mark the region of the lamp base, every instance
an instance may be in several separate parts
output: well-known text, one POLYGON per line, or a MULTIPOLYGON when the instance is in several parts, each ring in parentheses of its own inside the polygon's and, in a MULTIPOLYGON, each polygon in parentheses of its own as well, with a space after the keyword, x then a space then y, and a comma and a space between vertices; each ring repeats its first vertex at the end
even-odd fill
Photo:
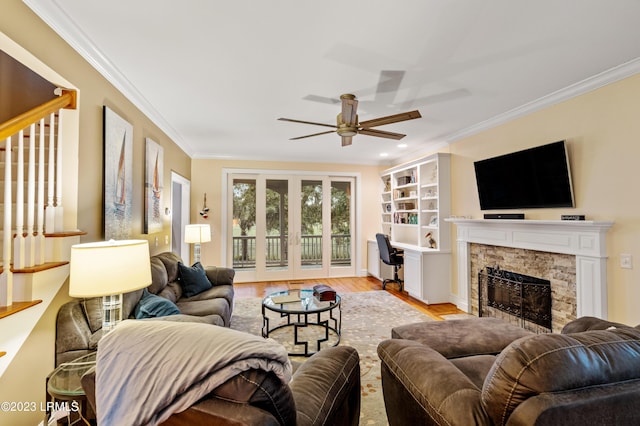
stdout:
POLYGON ((113 330, 122 319, 122 294, 113 295, 103 296, 103 314, 102 329, 105 334, 113 330))
POLYGON ((194 243, 194 263, 202 261, 201 260, 201 244, 199 243, 194 243))

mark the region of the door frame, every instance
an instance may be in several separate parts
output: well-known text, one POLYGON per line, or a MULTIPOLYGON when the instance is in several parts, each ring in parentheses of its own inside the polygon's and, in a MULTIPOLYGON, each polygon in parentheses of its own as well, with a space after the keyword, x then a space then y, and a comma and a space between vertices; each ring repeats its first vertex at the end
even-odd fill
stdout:
MULTIPOLYGON (((229 231, 228 221, 232 213, 229 201, 229 180, 231 175, 235 174, 258 175, 286 175, 312 177, 318 178, 327 176, 330 180, 333 177, 339 178, 343 177, 353 178, 355 197, 353 197, 353 219, 355 224, 353 232, 353 251, 352 255, 353 267, 353 273, 357 276, 362 269, 361 236, 361 191, 362 180, 361 173, 355 172, 315 171, 291 170, 283 170, 232 168, 223 168, 221 182, 221 201, 223 205, 220 224, 222 244, 220 264, 232 267, 232 260, 229 253, 232 246, 232 236, 229 231)), ((237 282, 243 282, 255 280, 255 274, 244 279, 241 274, 237 274, 237 282)))
POLYGON ((182 259, 190 264, 191 260, 190 246, 184 240, 184 230, 186 225, 190 223, 190 180, 171 170, 171 236, 170 246, 172 251, 176 251, 175 246, 179 247, 178 253, 182 259), (180 198, 174 190, 174 185, 180 186, 180 198), (180 244, 173 244, 178 242, 180 244))

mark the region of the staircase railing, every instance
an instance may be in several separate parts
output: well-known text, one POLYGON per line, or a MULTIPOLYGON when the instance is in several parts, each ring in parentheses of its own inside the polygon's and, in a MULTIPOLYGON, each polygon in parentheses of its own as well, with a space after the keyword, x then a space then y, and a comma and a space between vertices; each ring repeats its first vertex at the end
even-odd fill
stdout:
POLYGON ((62 154, 63 138, 60 109, 76 109, 77 94, 74 90, 56 89, 58 97, 26 112, 0 125, 0 141, 4 141, 4 197, 2 239, 2 272, 0 276, 0 306, 10 306, 13 302, 13 270, 22 269, 40 265, 45 262, 45 251, 44 234, 63 231, 62 188, 62 154), (24 154, 26 137, 28 139, 27 186, 26 203, 25 198, 24 154), (15 180, 13 174, 14 161, 13 154, 14 143, 17 150, 15 165, 15 180), (44 195, 45 186, 48 190, 47 204, 45 206, 44 195), (35 155, 38 138, 38 159, 35 155), (45 151, 48 147, 47 161, 45 161, 45 151), (45 165, 48 166, 45 183, 45 165), (26 230, 25 227, 25 205, 26 207, 26 230))

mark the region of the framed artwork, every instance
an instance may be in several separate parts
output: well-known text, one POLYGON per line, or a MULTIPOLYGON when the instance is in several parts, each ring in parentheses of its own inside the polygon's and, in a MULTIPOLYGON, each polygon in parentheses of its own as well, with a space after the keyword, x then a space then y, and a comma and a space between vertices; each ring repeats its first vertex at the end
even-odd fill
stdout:
POLYGON ((143 233, 148 234, 162 232, 162 219, 161 212, 163 189, 163 148, 157 143, 150 138, 146 138, 145 173, 145 210, 144 229, 143 233))
POLYGON ((103 196, 104 212, 104 232, 106 240, 112 239, 117 240, 130 239, 132 227, 133 190, 132 183, 133 145, 133 126, 105 105, 103 109, 104 123, 104 192, 103 196))

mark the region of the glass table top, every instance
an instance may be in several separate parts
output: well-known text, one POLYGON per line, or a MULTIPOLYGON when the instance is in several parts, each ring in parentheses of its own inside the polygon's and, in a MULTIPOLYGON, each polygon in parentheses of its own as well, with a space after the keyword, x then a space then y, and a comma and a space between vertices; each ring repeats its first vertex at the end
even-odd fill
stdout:
POLYGON ((262 303, 264 307, 272 311, 287 313, 300 313, 321 312, 332 308, 340 304, 341 298, 338 294, 335 301, 321 301, 314 297, 312 289, 299 290, 299 299, 290 302, 278 303, 278 298, 281 296, 286 296, 290 295, 290 290, 279 291, 271 294, 264 298, 262 303))
POLYGON ((47 391, 53 396, 59 398, 63 396, 69 397, 85 395, 81 383, 81 377, 91 368, 96 364, 96 352, 93 353, 86 355, 69 362, 60 364, 51 374, 47 386, 47 391))

